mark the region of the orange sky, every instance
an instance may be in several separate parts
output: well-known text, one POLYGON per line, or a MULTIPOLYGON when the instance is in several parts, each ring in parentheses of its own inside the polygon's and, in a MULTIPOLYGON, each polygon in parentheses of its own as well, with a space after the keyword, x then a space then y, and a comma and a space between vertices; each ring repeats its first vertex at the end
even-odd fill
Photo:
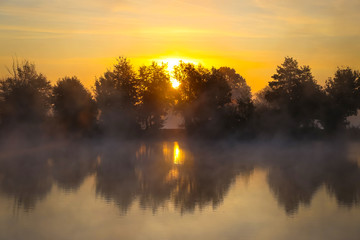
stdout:
POLYGON ((278 65, 282 62, 285 56, 293 56, 302 64, 310 65, 317 80, 321 84, 335 72, 337 66, 348 66, 360 70, 360 13, 360 0, 246 0, 225 0, 221 1, 209 0, 161 0, 157 1, 139 0, 1 0, 0 8, 0 76, 7 76, 6 66, 11 66, 14 56, 21 60, 25 58, 35 63, 38 70, 54 82, 59 78, 68 75, 77 75, 89 89, 99 75, 111 66, 117 56, 125 56, 131 59, 134 65, 149 64, 153 59, 182 58, 209 66, 231 66, 244 76, 255 93, 265 86, 278 65))

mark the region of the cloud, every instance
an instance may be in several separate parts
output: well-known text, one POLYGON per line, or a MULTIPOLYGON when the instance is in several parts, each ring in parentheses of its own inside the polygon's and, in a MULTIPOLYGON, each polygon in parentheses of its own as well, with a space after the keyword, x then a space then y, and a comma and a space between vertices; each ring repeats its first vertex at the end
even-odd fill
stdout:
POLYGON ((268 16, 273 19, 278 19, 283 22, 282 27, 289 32, 298 33, 305 33, 313 34, 318 31, 318 35, 330 35, 334 36, 345 35, 353 36, 354 35, 360 35, 360 28, 354 28, 354 22, 360 22, 360 16, 358 13, 360 9, 360 2, 356 0, 320 0, 316 1, 308 0, 254 0, 254 3, 260 8, 265 9, 269 12, 268 16), (291 28, 295 29, 293 32, 291 28))
MULTIPOLYGON (((358 63, 359 58, 356 54, 360 48, 360 29, 357 25, 360 20, 360 2, 356 0, 227 0, 220 1, 214 0, 87 0, 1 0, 0 5, 0 64, 7 65, 5 59, 11 64, 11 57, 14 53, 38 62, 39 58, 42 64, 48 59, 59 58, 59 65, 54 64, 52 69, 64 67, 63 60, 71 58, 108 58, 124 55, 138 59, 150 59, 161 56, 182 55, 197 59, 201 58, 208 59, 209 64, 229 65, 245 72, 255 72, 252 62, 257 62, 256 73, 248 74, 248 78, 254 77, 256 81, 266 82, 273 68, 289 54, 314 67, 321 67, 324 76, 332 74, 337 65, 358 63)), ((76 72, 67 72, 63 71, 51 72, 52 76, 64 74, 76 74, 76 72)), ((82 70, 83 78, 88 76, 82 70)), ((74 70, 67 65, 69 70, 74 70)), ((84 65, 83 69, 89 68, 84 65)))

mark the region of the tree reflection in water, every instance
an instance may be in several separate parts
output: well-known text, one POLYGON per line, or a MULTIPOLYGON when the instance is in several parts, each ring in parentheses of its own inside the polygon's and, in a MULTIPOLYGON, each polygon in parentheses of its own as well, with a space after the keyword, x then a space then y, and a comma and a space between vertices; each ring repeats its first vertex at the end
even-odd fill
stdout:
POLYGON ((346 206, 350 207, 357 204, 360 196, 360 170, 358 166, 355 162, 348 158, 347 146, 344 144, 337 145, 329 144, 319 144, 314 146, 307 145, 299 148, 295 146, 287 150, 276 151, 276 154, 270 155, 266 162, 269 168, 268 183, 280 206, 284 207, 287 214, 293 214, 297 212, 300 204, 307 206, 311 204, 312 197, 321 186, 325 186, 331 196, 335 196, 338 205, 346 206))
POLYGON ((93 151, 89 147, 70 144, 64 148, 58 149, 53 153, 51 158, 52 170, 52 175, 54 180, 58 186, 66 191, 75 191, 79 189, 83 182, 86 177, 95 172, 97 161, 97 154, 93 151))
POLYGON ((51 171, 50 166, 45 156, 31 155, 25 156, 18 156, 8 159, 2 159, 0 166, 0 176, 1 174, 0 189, 1 193, 13 198, 14 202, 14 209, 22 209, 26 212, 30 211, 36 206, 36 202, 44 198, 49 192, 52 186, 51 171))
POLYGON ((238 177, 249 179, 256 168, 267 168, 267 182, 271 191, 279 204, 287 214, 295 214, 300 205, 309 206, 315 193, 322 187, 326 187, 329 195, 334 197, 340 206, 352 207, 359 204, 360 190, 360 170, 358 165, 349 158, 347 145, 334 145, 330 143, 318 143, 314 145, 297 144, 285 146, 281 145, 241 144, 233 145, 217 143, 177 142, 153 142, 140 143, 128 142, 117 142, 97 144, 79 144, 75 143, 61 144, 51 148, 4 155, 0 159, 0 193, 14 199, 14 207, 28 211, 33 209, 38 201, 45 198, 54 184, 65 191, 77 191, 87 176, 95 176, 95 193, 108 202, 115 203, 124 215, 135 201, 144 209, 150 209, 155 213, 161 208, 172 206, 181 213, 191 212, 209 206, 216 208, 223 202, 230 188, 238 177))
POLYGON ((154 143, 143 143, 139 145, 137 149, 131 147, 127 147, 125 152, 123 148, 113 151, 114 149, 105 149, 97 174, 96 192, 108 200, 114 201, 120 208, 122 212, 126 212, 134 199, 138 199, 140 206, 145 209, 151 208, 153 212, 157 211, 159 207, 164 207, 169 201, 178 209, 182 212, 189 211, 193 211, 197 205, 200 209, 211 203, 215 207, 221 203, 226 193, 238 174, 242 172, 246 175, 250 174, 254 167, 240 166, 230 158, 226 158, 226 154, 219 155, 214 152, 203 152, 204 148, 198 150, 189 148, 185 143, 171 142, 160 143, 159 141, 154 143))

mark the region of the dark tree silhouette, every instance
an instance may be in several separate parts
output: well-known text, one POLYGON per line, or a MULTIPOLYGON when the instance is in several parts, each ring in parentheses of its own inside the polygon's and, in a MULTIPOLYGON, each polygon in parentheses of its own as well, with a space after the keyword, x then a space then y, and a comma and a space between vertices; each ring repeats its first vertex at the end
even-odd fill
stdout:
POLYGON ((144 66, 140 67, 139 72, 139 83, 140 103, 139 110, 140 120, 141 125, 145 130, 154 129, 158 129, 162 127, 166 114, 170 107, 172 98, 171 95, 171 85, 169 73, 166 71, 167 65, 159 65, 154 62, 149 66, 144 66))
POLYGON ((37 125, 43 123, 50 109, 50 103, 51 85, 44 75, 38 73, 35 69, 35 65, 26 61, 21 65, 14 65, 12 74, 13 75, 4 79, 0 80, 0 119, 3 126, 22 124, 28 124, 37 125))
POLYGON ((185 127, 190 132, 197 132, 208 135, 217 136, 225 135, 231 133, 242 132, 249 128, 248 124, 253 112, 254 108, 251 96, 251 89, 246 83, 245 79, 238 74, 234 69, 226 67, 222 67, 218 69, 213 68, 210 70, 200 66, 195 66, 191 64, 180 63, 180 65, 175 67, 175 77, 180 83, 179 93, 177 99, 177 110, 183 115, 185 127))
POLYGON ((200 131, 210 133, 211 130, 216 130, 220 129, 215 127, 219 113, 223 110, 225 105, 231 103, 231 89, 224 75, 218 70, 214 68, 209 70, 201 66, 195 66, 189 63, 180 63, 180 66, 175 66, 174 71, 175 78, 180 82, 179 92, 180 91, 177 101, 177 110, 181 113, 184 118, 184 123, 186 128, 189 132, 200 131))
POLYGON ((239 99, 243 101, 248 101, 252 97, 251 93, 251 89, 247 84, 245 79, 235 71, 235 69, 227 67, 220 67, 219 70, 224 76, 228 83, 231 89, 231 96, 233 101, 239 99))
POLYGON ((327 95, 327 103, 324 109, 324 114, 323 123, 326 129, 331 132, 346 127, 344 126, 348 125, 347 117, 354 115, 356 115, 357 111, 360 107, 360 73, 349 68, 339 68, 336 72, 334 78, 329 78, 326 84, 325 90, 327 95))
POLYGON ((81 82, 75 77, 65 77, 57 82, 53 89, 52 100, 53 103, 54 115, 57 121, 65 131, 74 132, 85 134, 90 133, 94 128, 96 124, 98 111, 97 110, 96 104, 91 95, 89 91, 85 89, 81 82))
POLYGON ((317 127, 316 125, 321 116, 319 111, 323 97, 323 93, 321 87, 316 82, 312 74, 309 66, 298 66, 298 62, 294 59, 286 56, 284 63, 277 67, 277 73, 272 76, 274 80, 269 82, 270 89, 266 91, 265 96, 266 100, 271 104, 277 115, 281 115, 283 119, 281 128, 285 128, 290 131, 297 130, 303 131, 317 127))
POLYGON ((224 109, 223 113, 221 117, 221 121, 223 126, 223 130, 230 132, 239 131, 242 133, 250 132, 251 128, 249 124, 253 114, 254 110, 254 105, 252 99, 251 88, 247 84, 244 78, 240 75, 234 69, 227 67, 222 67, 218 69, 224 76, 231 89, 231 103, 227 104, 224 109))
POLYGON ((281 112, 279 110, 277 106, 271 102, 267 101, 267 94, 273 90, 268 86, 264 88, 256 93, 254 100, 254 112, 252 120, 252 126, 254 126, 254 132, 260 137, 267 136, 271 136, 275 135, 279 131, 283 131, 288 130, 283 125, 287 126, 288 116, 281 112))
POLYGON ((137 121, 137 109, 140 102, 138 91, 138 87, 139 83, 134 70, 128 59, 120 57, 112 70, 107 71, 103 76, 96 80, 94 89, 96 102, 97 102, 100 112, 100 125, 106 134, 121 134, 129 135, 137 131, 140 127, 137 121))
POLYGON ((300 66, 296 60, 288 56, 278 67, 267 87, 257 94, 253 101, 251 90, 244 78, 232 68, 224 67, 208 69, 200 65, 180 62, 174 69, 174 78, 180 82, 179 89, 171 88, 170 75, 165 64, 160 65, 154 62, 150 65, 141 67, 136 72, 128 59, 120 57, 113 67, 96 80, 94 88, 94 99, 76 77, 66 77, 58 81, 52 90, 49 81, 41 74, 36 72, 34 64, 25 61, 22 65, 14 64, 11 76, 0 80, 0 128, 8 130, 16 130, 29 136, 47 126, 52 127, 52 131, 71 132, 80 135, 89 134, 95 129, 101 129, 105 135, 129 137, 141 135, 141 131, 155 133, 162 128, 169 112, 180 113, 184 120, 184 126, 188 132, 207 137, 220 137, 232 135, 241 136, 253 136, 257 133, 264 133, 272 135, 279 132, 296 136, 320 136, 324 128, 329 134, 338 130, 344 131, 348 124, 347 118, 356 114, 360 106, 360 73, 349 68, 339 68, 333 78, 329 78, 324 89, 318 85, 312 74, 309 66, 300 66), (48 121, 53 112, 55 121, 48 121))

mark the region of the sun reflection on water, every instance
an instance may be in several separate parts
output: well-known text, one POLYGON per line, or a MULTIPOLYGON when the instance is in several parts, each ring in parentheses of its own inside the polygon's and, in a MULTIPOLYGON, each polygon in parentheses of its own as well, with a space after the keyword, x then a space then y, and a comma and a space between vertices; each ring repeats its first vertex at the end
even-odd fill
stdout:
POLYGON ((183 150, 179 145, 180 144, 176 141, 174 142, 167 142, 163 143, 163 152, 164 160, 172 164, 177 165, 182 165, 184 164, 185 154, 183 150))
POLYGON ((185 162, 184 161, 179 145, 178 142, 174 142, 174 156, 173 163, 177 165, 181 165, 185 162))

